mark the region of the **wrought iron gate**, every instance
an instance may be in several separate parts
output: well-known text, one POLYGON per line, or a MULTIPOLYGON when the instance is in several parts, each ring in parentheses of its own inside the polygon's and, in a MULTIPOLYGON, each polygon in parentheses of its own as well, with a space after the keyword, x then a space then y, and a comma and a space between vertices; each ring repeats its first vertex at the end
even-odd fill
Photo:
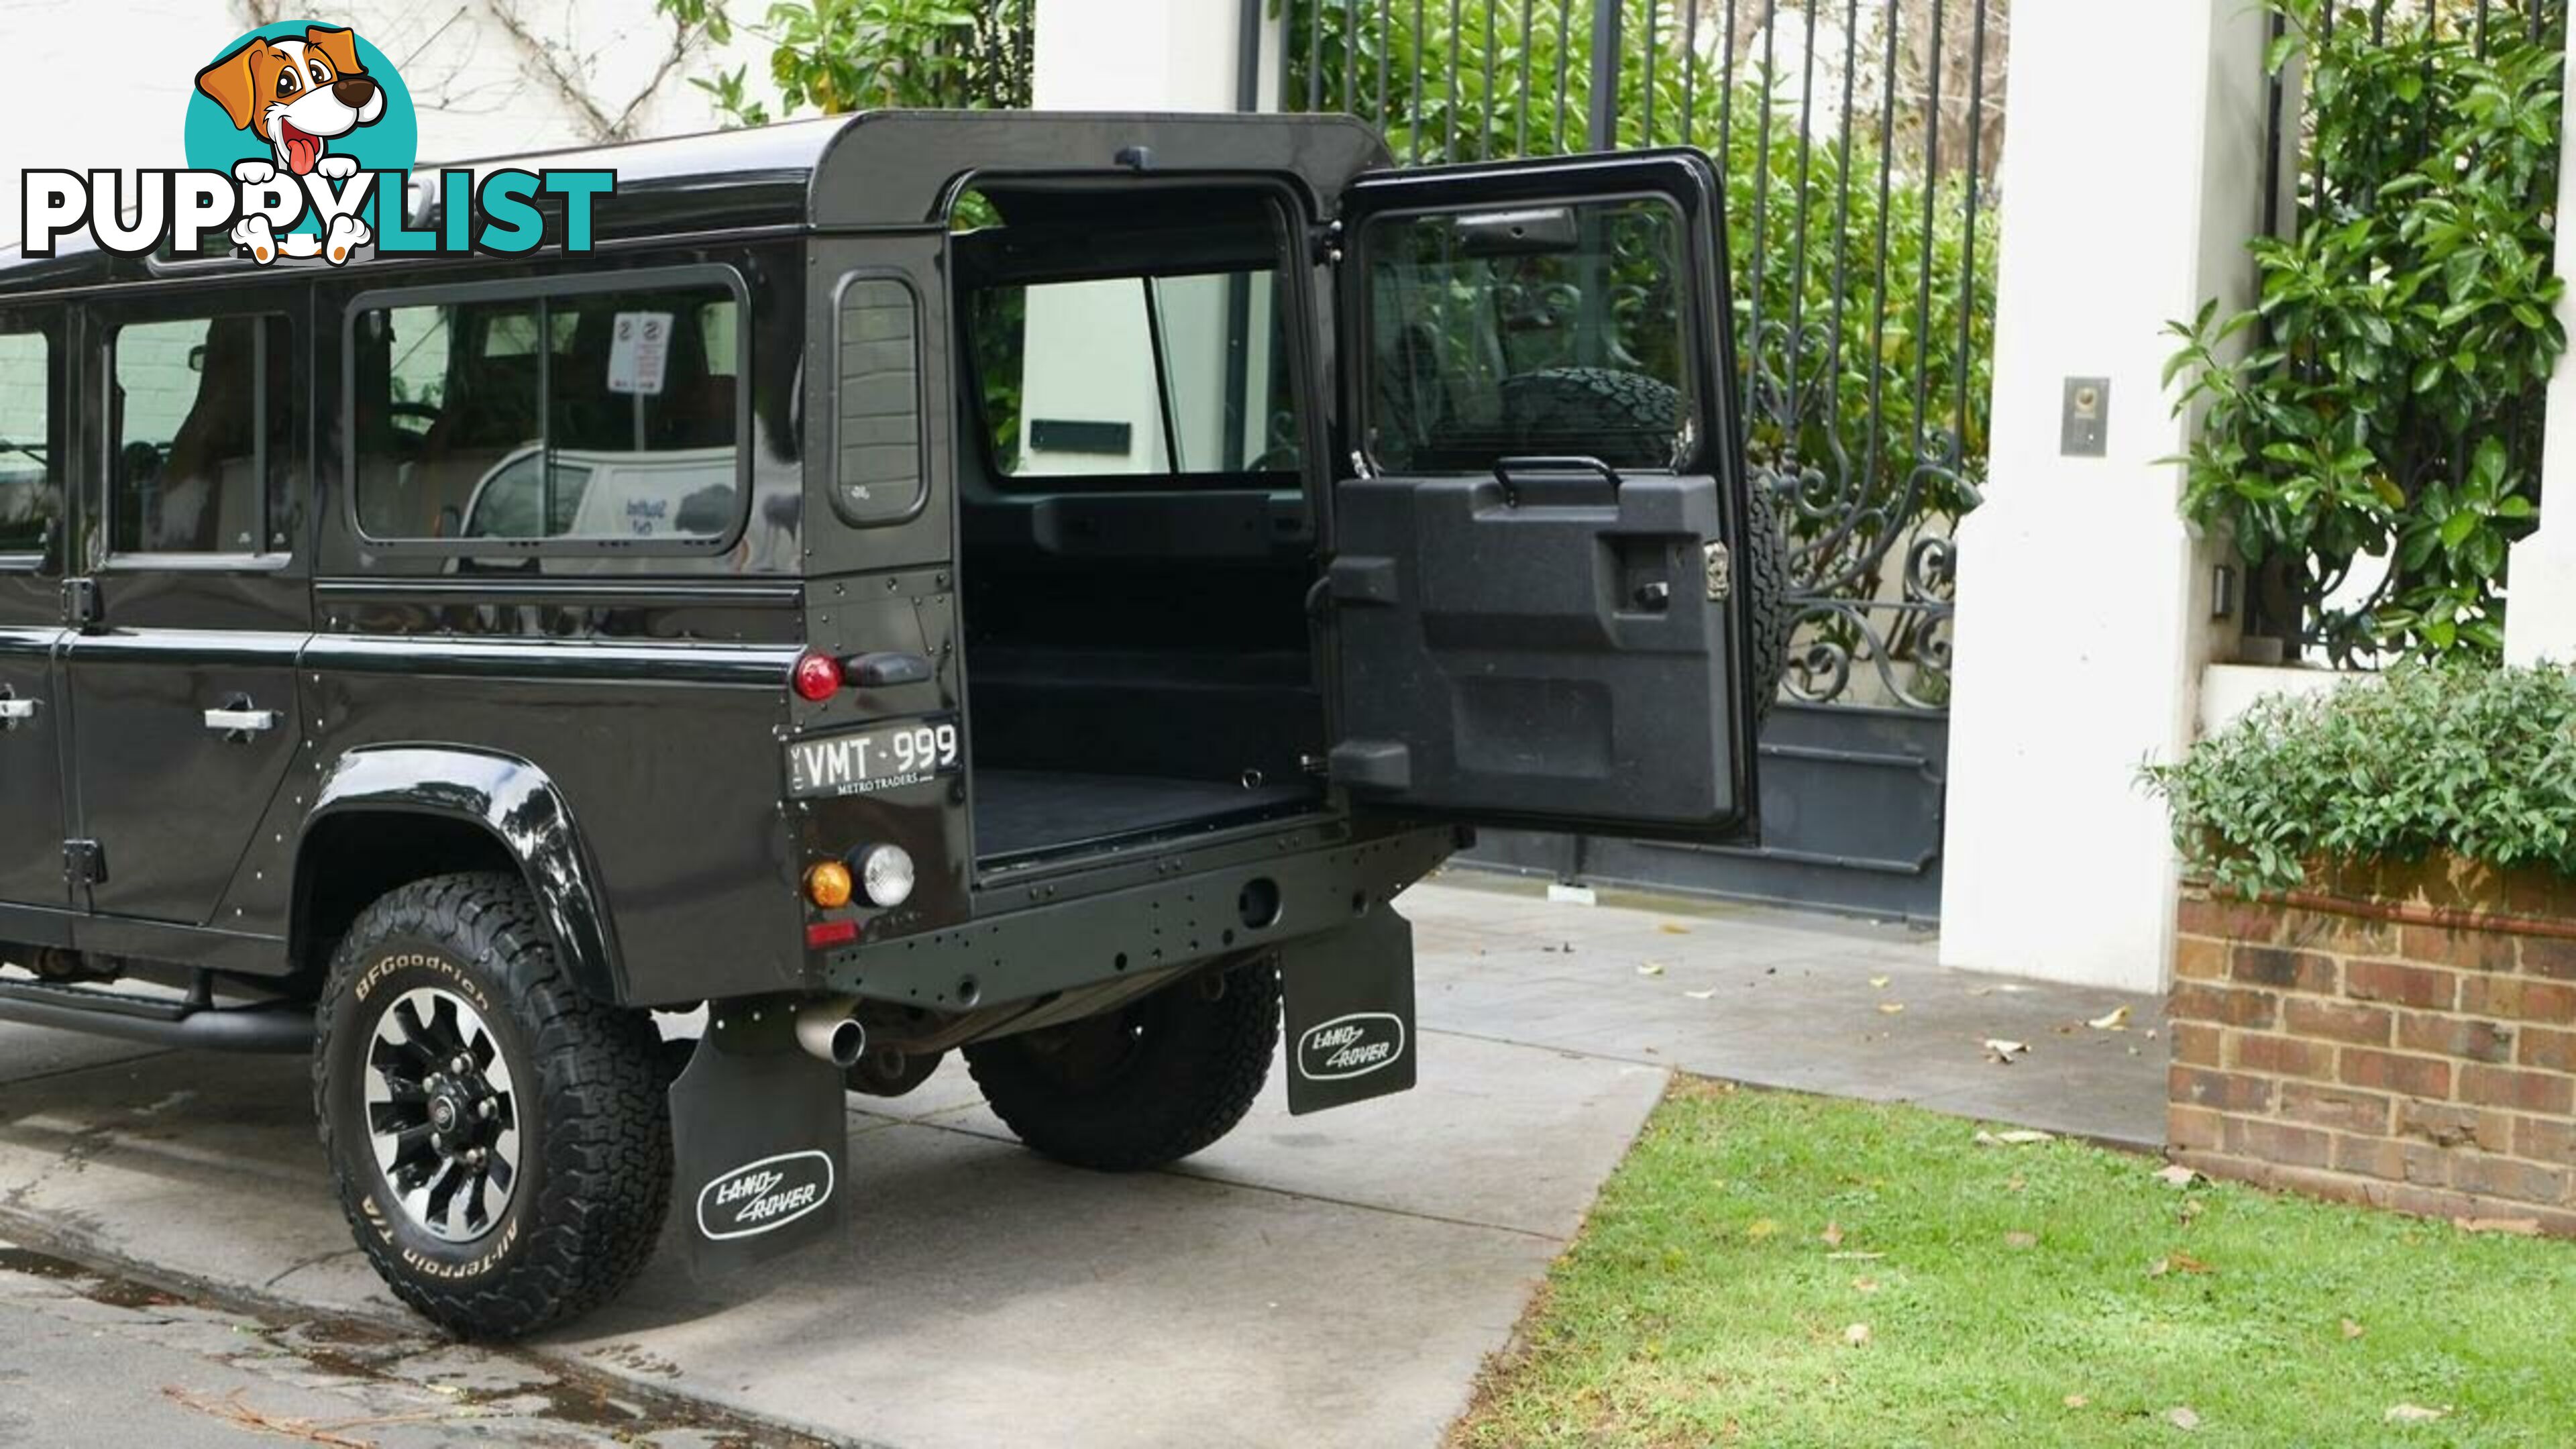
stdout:
MULTIPOLYGON (((2001 143, 2006 0, 1285 0, 1277 82, 1283 108, 1346 111, 1377 123, 1406 164, 1683 143, 1709 149, 1724 172, 1749 458, 1788 522, 1797 616, 1790 676, 1762 736, 1764 846, 1756 850, 1692 848, 1600 839, 1488 835, 1482 859, 1572 879, 1649 884, 1924 920, 1938 915, 1956 518, 1975 503, 1984 464, 1991 341, 1995 162, 2001 143)), ((1247 36, 1273 5, 1244 0, 1247 36)), ((1256 95, 1261 75, 1247 50, 1244 94, 1256 95)))

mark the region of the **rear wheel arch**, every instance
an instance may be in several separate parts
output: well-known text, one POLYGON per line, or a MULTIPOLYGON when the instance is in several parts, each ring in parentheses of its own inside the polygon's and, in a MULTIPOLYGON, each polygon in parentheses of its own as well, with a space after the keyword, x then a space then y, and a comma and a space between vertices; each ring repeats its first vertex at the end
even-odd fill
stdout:
POLYGON ((496 870, 517 875, 527 884, 554 935, 567 973, 584 994, 606 1001, 623 1000, 623 976, 598 879, 563 794, 538 766, 518 757, 456 747, 392 746, 350 751, 328 770, 297 847, 289 952, 297 977, 318 982, 337 943, 367 906, 388 892, 430 876, 496 870))

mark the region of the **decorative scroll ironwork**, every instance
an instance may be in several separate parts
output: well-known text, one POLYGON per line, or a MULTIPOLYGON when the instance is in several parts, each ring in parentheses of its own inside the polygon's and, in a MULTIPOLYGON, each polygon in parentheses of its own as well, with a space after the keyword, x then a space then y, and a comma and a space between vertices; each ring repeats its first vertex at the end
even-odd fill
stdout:
POLYGON ((1994 261, 1994 166, 2002 144, 2006 0, 1287 0, 1280 94, 1291 109, 1348 111, 1378 124, 1409 165, 1678 143, 1709 148, 1726 176, 1731 267, 1748 456, 1788 530, 1796 619, 1787 698, 1937 712, 1947 707, 1956 519, 1975 504, 1985 465, 1994 261))

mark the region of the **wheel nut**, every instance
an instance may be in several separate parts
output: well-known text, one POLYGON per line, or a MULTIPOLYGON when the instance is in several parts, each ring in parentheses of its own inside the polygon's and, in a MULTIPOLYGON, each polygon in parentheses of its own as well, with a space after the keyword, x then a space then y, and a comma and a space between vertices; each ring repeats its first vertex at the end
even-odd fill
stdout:
POLYGON ((479 1103, 477 1109, 477 1115, 481 1118, 488 1120, 494 1117, 497 1112, 497 1103, 494 1099, 486 1098, 479 1103))
POLYGON ((460 1054, 452 1059, 450 1063, 450 1070, 458 1075, 462 1075, 470 1069, 470 1064, 467 1058, 460 1054))
POLYGON ((471 1164, 479 1166, 485 1163, 487 1156, 486 1150, 478 1147, 470 1151, 467 1155, 468 1160, 471 1164))

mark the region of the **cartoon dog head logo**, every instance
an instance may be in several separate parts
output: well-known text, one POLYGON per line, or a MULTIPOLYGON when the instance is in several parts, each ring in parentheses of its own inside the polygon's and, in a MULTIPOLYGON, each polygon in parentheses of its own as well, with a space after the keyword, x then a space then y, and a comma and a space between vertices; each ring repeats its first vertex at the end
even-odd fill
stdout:
POLYGON ((313 25, 299 38, 254 38, 198 72, 197 89, 223 107, 236 129, 246 130, 270 144, 279 165, 300 176, 314 171, 330 142, 382 117, 386 103, 385 91, 363 67, 351 29, 313 25))

